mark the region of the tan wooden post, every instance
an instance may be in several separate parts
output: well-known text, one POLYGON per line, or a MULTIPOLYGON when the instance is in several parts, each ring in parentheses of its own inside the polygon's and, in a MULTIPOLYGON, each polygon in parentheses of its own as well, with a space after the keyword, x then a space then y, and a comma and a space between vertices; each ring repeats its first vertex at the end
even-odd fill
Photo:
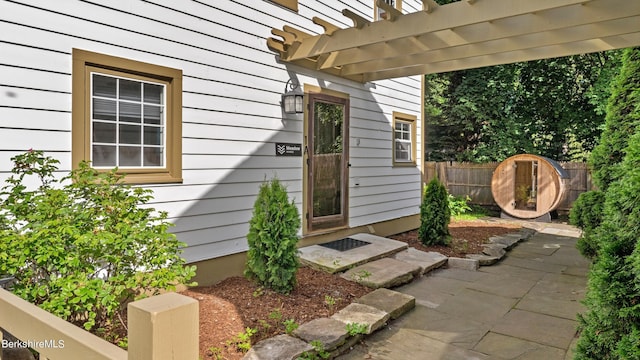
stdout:
POLYGON ((168 293, 136 301, 128 304, 128 360, 197 360, 199 353, 199 309, 197 300, 175 293, 168 293))

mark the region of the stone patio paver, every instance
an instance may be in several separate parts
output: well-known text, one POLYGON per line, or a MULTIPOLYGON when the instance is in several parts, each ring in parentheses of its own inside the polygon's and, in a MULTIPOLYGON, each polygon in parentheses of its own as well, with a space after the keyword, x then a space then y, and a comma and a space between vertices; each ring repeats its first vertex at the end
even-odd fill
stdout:
POLYGON ((536 343, 505 335, 489 332, 474 348, 474 350, 491 356, 500 359, 523 359, 538 360, 542 359, 547 360, 563 360, 565 356, 565 350, 536 343))
POLYGON ((412 315, 403 317, 392 323, 392 327, 399 327, 412 330, 420 334, 439 341, 466 349, 471 349, 483 338, 490 328, 489 326, 463 317, 452 317, 437 310, 418 305, 412 312, 412 315))
POLYGON ((535 342, 542 344, 564 349, 568 348, 576 333, 577 322, 575 321, 543 314, 515 309, 505 315, 490 331, 535 342))
POLYGON ((546 232, 537 233, 518 245, 498 263, 472 271, 454 268, 440 268, 396 290, 416 297, 416 308, 367 338, 364 344, 356 345, 353 351, 339 359, 506 359, 527 359, 562 360, 570 359, 576 342, 576 327, 575 314, 585 308, 578 302, 584 297, 589 262, 582 258, 575 247, 577 231, 570 226, 554 224, 534 223, 535 228, 546 232))
POLYGON ((517 299, 498 296, 467 288, 463 290, 453 297, 436 308, 439 312, 447 313, 452 316, 464 318, 487 324, 492 324, 497 322, 515 306, 517 299))

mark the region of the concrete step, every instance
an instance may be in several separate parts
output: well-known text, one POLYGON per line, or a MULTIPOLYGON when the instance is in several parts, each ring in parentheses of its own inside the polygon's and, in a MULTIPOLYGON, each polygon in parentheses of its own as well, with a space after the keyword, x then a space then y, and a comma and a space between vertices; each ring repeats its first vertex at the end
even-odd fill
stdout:
POLYGON ((411 281, 414 277, 419 275, 421 271, 421 266, 390 258, 383 258, 353 268, 340 275, 344 279, 356 282, 374 289, 383 288, 391 288, 411 281))
POLYGON ((299 249, 299 256, 301 264, 312 268, 330 273, 334 273, 341 272, 362 264, 393 255, 398 252, 407 249, 408 245, 403 242, 365 233, 360 233, 348 236, 350 238, 370 243, 366 245, 345 251, 341 251, 332 249, 318 245, 307 246, 299 249))

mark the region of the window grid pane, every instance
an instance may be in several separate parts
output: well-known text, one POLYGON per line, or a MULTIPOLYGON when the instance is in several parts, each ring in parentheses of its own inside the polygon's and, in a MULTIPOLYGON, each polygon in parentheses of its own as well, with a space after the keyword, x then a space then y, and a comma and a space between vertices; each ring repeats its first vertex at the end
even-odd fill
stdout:
POLYGON ((398 162, 413 162, 412 155, 412 123, 401 121, 396 121, 395 126, 395 134, 394 132, 395 145, 394 160, 398 162))
POLYGON ((162 167, 166 165, 165 136, 165 85, 148 82, 140 80, 102 74, 92 73, 91 114, 91 128, 92 134, 91 159, 94 167, 112 167, 147 168, 162 167))

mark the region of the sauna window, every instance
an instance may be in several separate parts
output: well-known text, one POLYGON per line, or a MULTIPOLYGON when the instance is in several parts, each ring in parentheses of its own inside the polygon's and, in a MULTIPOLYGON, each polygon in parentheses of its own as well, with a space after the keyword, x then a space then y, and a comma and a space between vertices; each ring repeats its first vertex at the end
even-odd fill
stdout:
POLYGON ((537 211, 537 203, 538 183, 537 179, 538 169, 538 161, 515 161, 515 209, 522 210, 537 211))

